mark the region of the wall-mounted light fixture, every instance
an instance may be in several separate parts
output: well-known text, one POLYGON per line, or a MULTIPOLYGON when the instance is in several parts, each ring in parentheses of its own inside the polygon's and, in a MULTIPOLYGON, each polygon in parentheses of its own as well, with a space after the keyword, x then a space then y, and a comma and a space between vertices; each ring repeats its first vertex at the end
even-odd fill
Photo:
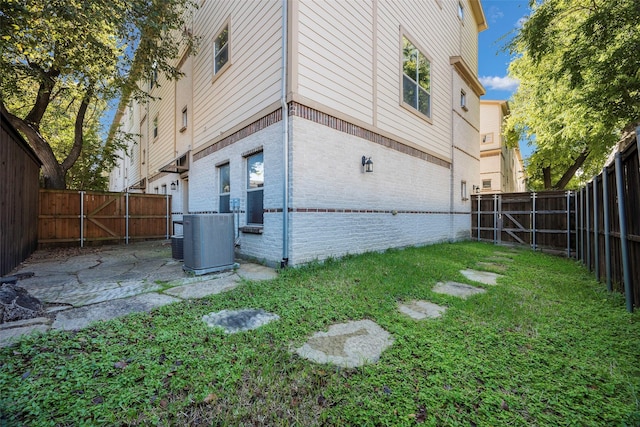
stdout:
POLYGON ((170 185, 171 186, 171 190, 173 191, 177 190, 179 183, 179 182, 177 179, 176 181, 172 181, 170 185))
POLYGON ((362 158, 362 163, 363 171, 366 172, 373 172, 373 163, 370 156, 368 159, 367 157, 363 155, 362 158))
POLYGON ((480 186, 474 185, 473 186, 473 191, 475 194, 479 194, 480 192, 480 186))

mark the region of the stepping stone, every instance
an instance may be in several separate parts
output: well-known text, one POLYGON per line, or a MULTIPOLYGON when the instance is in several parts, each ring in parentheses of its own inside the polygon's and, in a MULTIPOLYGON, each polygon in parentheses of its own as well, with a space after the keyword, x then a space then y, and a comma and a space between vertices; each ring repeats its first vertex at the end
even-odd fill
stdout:
POLYGON ((493 254, 497 256, 503 257, 507 257, 511 258, 519 254, 519 252, 515 250, 510 250, 512 251, 494 251, 493 254))
POLYGON ((400 304, 398 309, 401 312, 417 320, 422 320, 426 318, 437 318, 442 316, 446 310, 446 307, 440 306, 431 302, 418 300, 419 301, 411 301, 405 304, 400 304))
POLYGON ((330 326, 327 332, 317 332, 301 347, 295 350, 299 356, 315 362, 325 364, 329 363, 339 366, 349 368, 357 367, 369 363, 374 363, 378 361, 382 352, 394 343, 390 334, 371 320, 360 320, 330 326))
POLYGON ((487 261, 498 262, 513 262, 513 259, 508 257, 498 256, 493 256, 486 258, 487 261))
POLYGON ((484 289, 479 288, 469 285, 457 282, 450 282, 438 282, 432 289, 433 292, 440 293, 465 299, 470 296, 486 292, 484 289))
POLYGON ((229 334, 256 329, 275 320, 279 319, 278 315, 267 312, 261 309, 245 309, 243 310, 223 310, 219 312, 214 312, 202 317, 202 319, 209 327, 219 327, 229 334))
POLYGON ((498 271, 503 273, 507 271, 507 267, 505 265, 497 263, 485 262, 478 262, 475 264, 479 267, 491 269, 498 271))
POLYGON ((476 270, 467 269, 459 271, 468 279, 488 285, 493 285, 493 286, 497 285, 496 279, 503 276, 498 274, 484 271, 480 271, 476 270))

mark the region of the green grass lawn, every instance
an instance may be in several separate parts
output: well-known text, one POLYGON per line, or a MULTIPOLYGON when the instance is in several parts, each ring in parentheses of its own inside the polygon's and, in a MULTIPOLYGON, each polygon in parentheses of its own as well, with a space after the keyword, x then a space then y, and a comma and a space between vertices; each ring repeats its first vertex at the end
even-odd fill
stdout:
POLYGON ((173 304, 146 314, 136 314, 73 333, 57 332, 25 339, 13 347, 0 350, 0 425, 311 425, 564 426, 640 426, 640 315, 627 313, 620 295, 611 295, 585 269, 573 261, 528 251, 517 251, 496 287, 486 286, 487 292, 464 300, 430 292, 435 283, 444 279, 470 283, 458 272, 505 249, 480 243, 456 243, 362 255, 282 272, 276 280, 260 283, 247 283, 234 290, 204 299, 173 304), (311 335, 335 323, 371 318, 396 339, 377 364, 353 369, 314 364, 291 352, 311 335), (229 335, 204 325, 200 317, 213 311, 257 307, 279 315, 280 320, 253 331, 229 335), (443 318, 416 321, 398 312, 397 303, 420 298, 449 307, 443 318))

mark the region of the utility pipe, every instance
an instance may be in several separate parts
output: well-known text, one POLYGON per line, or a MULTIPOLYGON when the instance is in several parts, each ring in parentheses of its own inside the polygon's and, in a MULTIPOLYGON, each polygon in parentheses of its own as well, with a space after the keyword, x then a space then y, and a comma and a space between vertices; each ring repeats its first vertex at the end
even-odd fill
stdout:
POLYGON ((284 165, 283 170, 283 206, 282 210, 283 218, 282 255, 281 268, 287 267, 289 259, 289 234, 288 230, 289 226, 289 132, 289 125, 287 101, 287 59, 288 51, 287 47, 288 37, 288 0, 282 0, 282 43, 281 98, 283 133, 283 161, 284 165))

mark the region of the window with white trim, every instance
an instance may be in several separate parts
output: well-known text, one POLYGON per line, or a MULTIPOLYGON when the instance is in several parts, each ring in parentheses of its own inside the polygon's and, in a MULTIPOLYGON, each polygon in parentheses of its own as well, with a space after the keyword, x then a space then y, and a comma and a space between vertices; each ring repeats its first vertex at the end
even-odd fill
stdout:
POLYGON ((462 2, 458 2, 458 16, 461 21, 464 21, 464 17, 465 11, 462 2))
POLYGON ((485 179, 483 180, 482 181, 482 188, 486 190, 486 189, 490 190, 492 187, 492 180, 490 179, 485 179))
POLYGON ((223 27, 223 28, 214 39, 213 52, 213 72, 214 76, 221 71, 221 70, 228 61, 229 57, 229 37, 228 24, 223 27))
POLYGON ((219 207, 218 211, 221 213, 231 213, 230 206, 230 165, 231 164, 228 163, 218 166, 219 186, 219 207))
POLYGON ((182 110, 182 128, 179 130, 182 132, 187 129, 188 121, 188 111, 186 105, 182 110))
POLYGON ((466 92, 463 90, 461 90, 460 95, 460 106, 464 111, 468 111, 467 102, 466 92))
POLYGON ((407 38, 403 35, 403 41, 402 88, 403 94, 402 99, 404 103, 410 106, 428 118, 431 118, 431 64, 429 59, 407 38))
POLYGON ((263 152, 258 152, 246 158, 247 164, 247 205, 246 209, 247 213, 247 224, 254 224, 263 225, 263 198, 264 176, 264 159, 263 152))
POLYGON ((154 141, 158 136, 158 116, 156 115, 153 120, 153 135, 154 141))

